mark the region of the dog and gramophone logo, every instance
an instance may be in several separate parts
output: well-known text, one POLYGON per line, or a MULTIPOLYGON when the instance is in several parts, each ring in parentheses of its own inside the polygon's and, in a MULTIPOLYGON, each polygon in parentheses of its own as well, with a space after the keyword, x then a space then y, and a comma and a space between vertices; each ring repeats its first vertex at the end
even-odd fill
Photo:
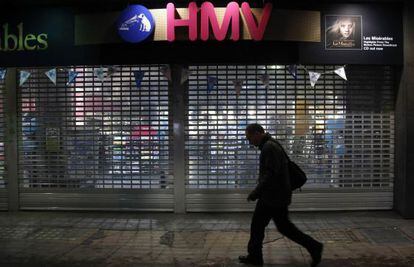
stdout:
POLYGON ((138 43, 143 41, 149 37, 153 33, 155 26, 154 18, 150 12, 147 8, 141 5, 130 5, 124 10, 123 10, 118 19, 117 26, 118 32, 122 39, 128 42, 133 43, 138 43))

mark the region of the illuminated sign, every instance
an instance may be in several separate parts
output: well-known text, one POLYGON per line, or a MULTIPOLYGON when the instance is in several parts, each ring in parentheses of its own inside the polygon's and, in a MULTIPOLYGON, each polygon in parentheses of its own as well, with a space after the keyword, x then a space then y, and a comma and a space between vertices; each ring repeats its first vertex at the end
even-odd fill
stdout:
MULTIPOLYGON (((220 41, 224 40, 229 30, 230 25, 231 23, 231 38, 234 42, 240 39, 240 12, 242 15, 244 20, 247 25, 248 30, 253 40, 260 41, 262 39, 272 11, 272 3, 266 3, 261 13, 263 14, 256 24, 256 19, 249 4, 245 2, 241 4, 241 13, 239 3, 233 2, 228 4, 225 10, 221 25, 220 26, 215 9, 212 3, 208 2, 204 2, 201 6, 200 11, 200 25, 201 30, 200 34, 201 40, 205 41, 209 39, 210 35, 210 25, 213 32, 214 38, 220 41)), ((197 31, 198 27, 198 9, 195 2, 190 2, 188 8, 188 19, 177 18, 175 17, 176 11, 174 4, 172 3, 167 4, 167 37, 168 41, 175 41, 175 31, 177 27, 188 27, 189 35, 189 40, 194 41, 198 39, 198 35, 197 31)))
POLYGON ((44 50, 48 48, 48 35, 44 33, 38 34, 39 35, 28 33, 24 33, 24 27, 23 23, 18 24, 17 27, 10 27, 8 23, 2 25, 0 36, 0 51, 22 51, 29 50, 27 51, 40 50, 44 50))
POLYGON ((152 33, 157 22, 160 22, 158 28, 166 31, 166 39, 171 42, 176 40, 176 30, 180 28, 188 28, 188 39, 192 41, 202 40, 206 41, 212 38, 219 41, 224 40, 231 29, 231 35, 230 39, 234 41, 241 39, 241 33, 246 25, 247 32, 251 39, 258 41, 262 40, 272 12, 272 3, 266 3, 263 9, 253 11, 249 4, 245 2, 240 5, 236 2, 230 2, 226 8, 215 8, 211 2, 203 2, 199 9, 196 2, 190 2, 187 9, 184 12, 182 8, 177 9, 173 3, 167 3, 165 22, 165 13, 159 10, 149 10, 140 5, 133 5, 124 10, 118 20, 118 32, 122 39, 129 42, 136 43, 140 42, 148 38, 152 33), (211 28, 212 34, 209 33, 211 28), (164 19, 160 16, 164 15, 164 19))
POLYGON ((133 43, 137 43, 143 41, 149 37, 153 33, 155 25, 154 20, 151 13, 148 9, 141 5, 131 5, 122 12, 117 24, 119 36, 126 41, 133 43))

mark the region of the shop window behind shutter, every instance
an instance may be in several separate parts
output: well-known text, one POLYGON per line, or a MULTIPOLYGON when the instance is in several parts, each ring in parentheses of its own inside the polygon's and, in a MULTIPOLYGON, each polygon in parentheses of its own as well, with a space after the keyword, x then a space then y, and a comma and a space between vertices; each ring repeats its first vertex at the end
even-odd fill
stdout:
POLYGON ((284 65, 210 65, 208 66, 191 66, 192 74, 189 79, 188 104, 188 120, 186 129, 188 210, 212 210, 216 209, 231 210, 231 203, 236 203, 233 208, 237 210, 245 210, 246 206, 239 192, 248 192, 255 186, 258 173, 258 150, 250 147, 245 139, 245 128, 247 124, 257 122, 281 142, 292 159, 304 169, 308 176, 308 181, 303 188, 310 194, 296 194, 303 202, 296 207, 305 208, 335 209, 334 205, 345 208, 354 208, 358 205, 369 207, 392 207, 392 190, 394 174, 394 69, 387 66, 347 66, 348 81, 344 80, 333 72, 338 66, 306 66, 306 70, 322 73, 314 88, 311 87, 308 74, 303 68, 299 68, 297 79, 292 76, 284 65), (208 77, 216 77, 218 81, 217 86, 211 91, 207 91, 208 77), (243 86, 238 96, 235 90, 233 80, 243 80, 243 86), (269 78, 268 87, 263 82, 263 75, 269 78), (223 199, 219 200, 218 192, 223 192, 223 199), (346 198, 340 196, 344 192, 350 192, 346 198), (362 193, 361 198, 350 195, 362 193))

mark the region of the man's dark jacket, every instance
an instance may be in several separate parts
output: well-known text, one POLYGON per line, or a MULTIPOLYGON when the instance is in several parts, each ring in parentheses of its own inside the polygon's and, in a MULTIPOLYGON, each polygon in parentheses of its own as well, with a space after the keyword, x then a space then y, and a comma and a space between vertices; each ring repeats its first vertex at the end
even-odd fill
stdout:
POLYGON ((274 207, 283 207, 288 206, 291 202, 292 194, 289 175, 288 164, 288 159, 284 153, 282 147, 267 132, 259 146, 260 151, 261 149, 260 158, 260 162, 258 183, 252 194, 261 201, 263 201, 266 205, 274 207))

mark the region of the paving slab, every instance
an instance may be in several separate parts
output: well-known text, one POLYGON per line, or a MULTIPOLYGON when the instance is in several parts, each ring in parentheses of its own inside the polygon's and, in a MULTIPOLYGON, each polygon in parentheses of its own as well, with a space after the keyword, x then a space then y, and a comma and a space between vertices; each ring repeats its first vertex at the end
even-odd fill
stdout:
MULTIPOLYGON (((83 267, 106 266, 110 267, 155 266, 165 267, 172 266, 195 267, 246 266, 237 262, 238 256, 246 253, 246 247, 249 237, 251 213, 192 213, 186 214, 118 212, 20 212, 0 212, 0 267, 35 267, 76 266, 83 267)), ((367 211, 365 212, 291 212, 291 219, 299 228, 325 244, 324 254, 320 267, 336 266, 349 267, 414 267, 414 220, 405 220, 392 211, 367 211)), ((310 258, 306 250, 279 234, 274 225, 270 224, 267 229, 263 247, 265 267, 302 267, 309 266, 310 258)))

